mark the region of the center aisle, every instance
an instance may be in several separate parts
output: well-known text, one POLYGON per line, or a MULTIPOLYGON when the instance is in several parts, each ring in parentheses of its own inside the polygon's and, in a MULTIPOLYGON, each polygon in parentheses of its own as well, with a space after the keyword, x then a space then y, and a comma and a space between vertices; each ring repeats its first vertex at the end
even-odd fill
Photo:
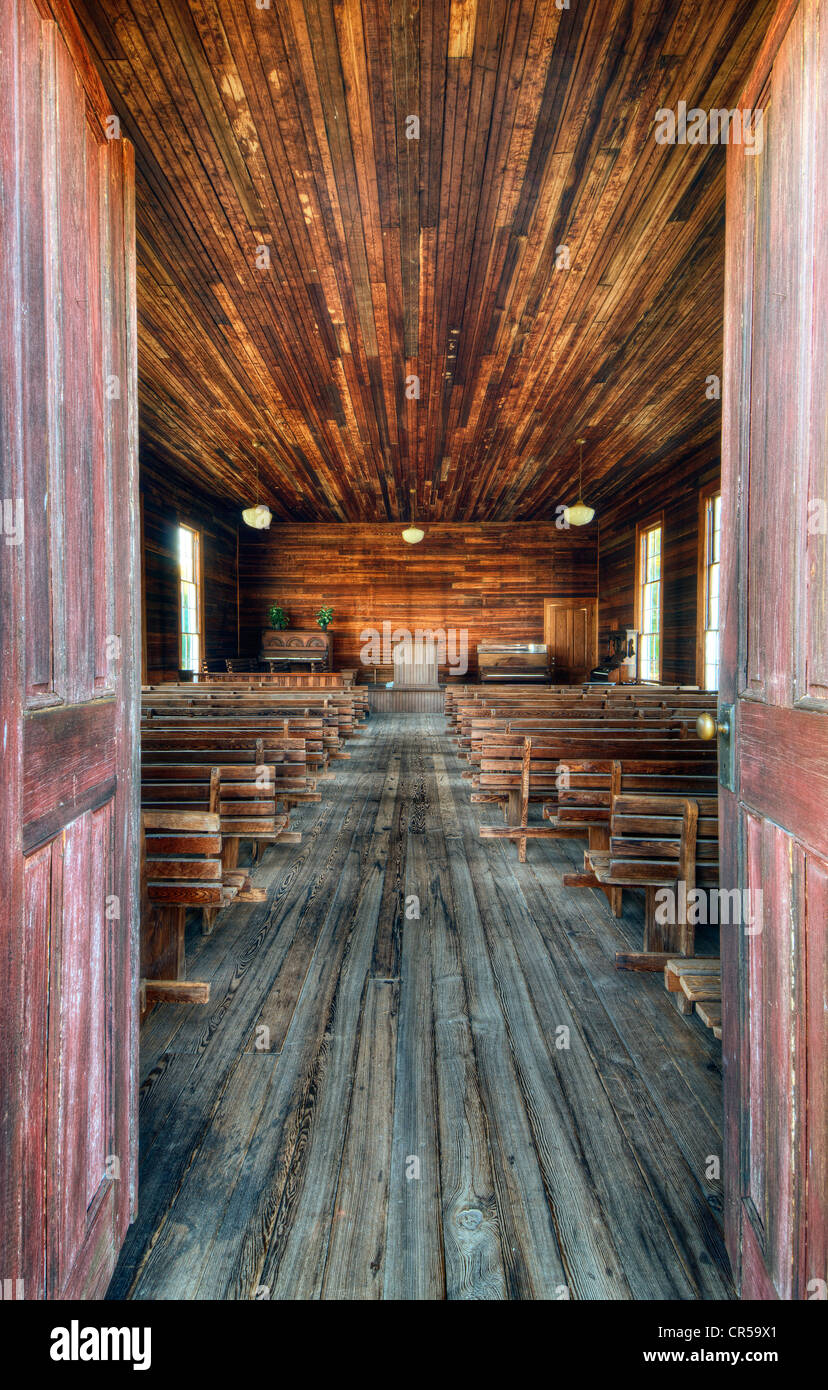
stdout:
POLYGON ((705 1177, 710 1155, 722 1156, 720 1056, 707 1030, 676 1014, 659 978, 618 976, 614 951, 636 944, 641 912, 633 903, 616 922, 600 896, 560 884, 581 851, 570 842, 533 841, 526 866, 507 843, 479 839, 479 821, 441 715, 375 715, 317 804, 306 804, 293 818, 303 844, 270 848, 254 875, 268 902, 227 909, 212 937, 188 939, 188 975, 211 981, 211 1005, 157 1007, 143 1026, 139 1211, 111 1285, 110 1296, 152 1299, 733 1298, 720 1227, 721 1187, 705 1177))

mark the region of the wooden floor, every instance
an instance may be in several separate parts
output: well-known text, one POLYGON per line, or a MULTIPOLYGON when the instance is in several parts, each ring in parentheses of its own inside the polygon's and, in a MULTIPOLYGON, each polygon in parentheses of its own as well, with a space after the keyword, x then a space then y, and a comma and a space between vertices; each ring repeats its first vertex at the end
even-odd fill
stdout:
POLYGON ((562 888, 561 873, 582 857, 579 842, 529 842, 529 864, 518 866, 514 847, 478 839, 482 808, 473 808, 441 714, 375 715, 317 804, 296 814, 302 846, 269 849, 256 875, 269 901, 230 910, 210 939, 193 935, 188 974, 213 981, 211 1006, 158 1006, 143 1028, 139 1210, 108 1295, 146 1299, 733 1298, 720 1227, 721 1184, 705 1174, 722 1150, 720 1046, 698 1021, 677 1015, 659 978, 616 973, 614 950, 639 943, 641 911, 634 898, 617 923, 597 893, 562 888))

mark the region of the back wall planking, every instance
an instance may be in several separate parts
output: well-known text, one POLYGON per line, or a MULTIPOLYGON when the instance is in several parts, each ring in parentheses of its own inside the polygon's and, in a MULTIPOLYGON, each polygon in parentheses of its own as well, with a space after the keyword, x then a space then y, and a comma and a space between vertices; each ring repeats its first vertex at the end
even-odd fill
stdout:
POLYGON ((362 631, 390 622, 393 629, 464 629, 468 632, 469 678, 476 676, 476 647, 481 640, 543 641, 543 598, 559 596, 595 597, 597 592, 597 525, 580 532, 557 529, 553 521, 517 523, 422 523, 426 539, 411 547, 400 538, 405 524, 275 524, 266 532, 255 532, 241 525, 239 553, 239 603, 242 653, 253 656, 259 651, 261 628, 267 625, 267 608, 279 602, 289 615, 291 627, 315 626, 315 612, 324 604, 333 606, 334 666, 359 667, 362 631))

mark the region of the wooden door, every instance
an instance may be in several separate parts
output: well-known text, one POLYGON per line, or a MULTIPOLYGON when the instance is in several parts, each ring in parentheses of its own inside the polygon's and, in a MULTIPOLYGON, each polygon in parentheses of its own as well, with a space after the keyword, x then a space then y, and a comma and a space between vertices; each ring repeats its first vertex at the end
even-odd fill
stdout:
POLYGON ((719 721, 732 731, 720 737, 722 886, 762 895, 761 914, 752 925, 721 927, 724 1013, 726 1223, 730 1254, 744 1297, 796 1299, 826 1296, 826 1006, 828 1002, 828 652, 825 515, 828 481, 828 0, 804 0, 781 6, 740 106, 764 110, 761 154, 733 144, 728 152, 725 365, 723 433, 723 635, 719 721))
POLYGON ((577 683, 585 680, 597 663, 597 638, 596 601, 592 599, 574 598, 544 599, 544 641, 547 645, 553 662, 552 675, 554 683, 567 684, 577 683))
POLYGON ((4 534, 0 540, 0 713, 3 731, 3 782, 0 822, 0 1141, 3 1189, 0 1204, 0 1267, 20 1297, 96 1297, 104 1291, 134 1205, 137 891, 137 687, 139 571, 136 526, 136 367, 132 151, 106 123, 108 109, 66 6, 55 6, 59 27, 28 0, 0 0, 0 433, 4 534))

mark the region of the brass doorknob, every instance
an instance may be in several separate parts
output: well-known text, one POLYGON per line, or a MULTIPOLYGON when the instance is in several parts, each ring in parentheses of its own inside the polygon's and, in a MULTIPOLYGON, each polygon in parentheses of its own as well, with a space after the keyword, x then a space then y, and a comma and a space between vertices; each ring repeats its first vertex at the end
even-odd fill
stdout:
POLYGON ((702 713, 696 719, 696 731, 699 738, 706 741, 715 738, 717 733, 729 738, 730 730, 730 725, 727 720, 721 721, 716 720, 710 713, 702 713))

